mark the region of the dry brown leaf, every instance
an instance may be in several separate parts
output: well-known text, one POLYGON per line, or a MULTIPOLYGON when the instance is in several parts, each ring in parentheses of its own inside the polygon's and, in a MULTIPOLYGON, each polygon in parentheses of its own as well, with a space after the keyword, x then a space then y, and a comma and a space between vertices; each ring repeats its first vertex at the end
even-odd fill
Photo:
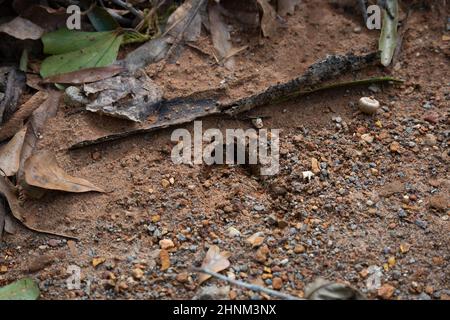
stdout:
POLYGON ((277 19, 276 21, 277 14, 273 7, 271 6, 267 0, 257 0, 257 1, 261 8, 263 12, 261 20, 261 27, 263 35, 270 38, 275 36, 276 35, 277 27, 277 19))
POLYGON ((289 14, 291 15, 294 14, 295 10, 295 7, 299 5, 300 4, 300 0, 278 0, 277 5, 278 14, 282 15, 280 16, 285 16, 289 14))
POLYGON ((24 169, 25 161, 30 157, 33 152, 39 136, 44 126, 47 119, 56 115, 59 103, 62 93, 56 90, 50 90, 48 93, 48 97, 46 101, 42 104, 35 110, 33 112, 27 124, 28 129, 26 134, 25 139, 22 150, 21 155, 19 170, 17 175, 17 179, 22 185, 24 182, 24 169))
POLYGON ((48 151, 40 151, 29 157, 25 163, 24 171, 25 173, 25 181, 28 185, 38 187, 45 189, 56 190, 79 193, 91 191, 104 192, 102 189, 97 187, 88 181, 84 179, 70 176, 58 166, 55 156, 48 151))
POLYGON ((25 227, 31 230, 36 232, 58 236, 70 239, 78 239, 75 237, 42 229, 32 226, 26 221, 25 216, 23 209, 20 204, 17 195, 17 190, 6 177, 0 176, 0 194, 4 196, 7 201, 12 214, 14 218, 21 222, 25 227))
POLYGON ((28 118, 32 113, 36 109, 46 100, 48 96, 46 92, 39 91, 32 97, 26 102, 19 107, 19 108, 5 124, 0 127, 0 141, 7 139, 15 135, 23 126, 24 120, 28 118))
POLYGON ((67 73, 55 75, 44 79, 42 83, 51 83, 74 84, 81 84, 99 81, 112 77, 120 73, 125 70, 123 67, 115 65, 109 65, 111 66, 101 67, 88 68, 67 73))
POLYGON ((36 90, 45 92, 46 90, 42 83, 42 79, 39 75, 32 73, 27 73, 26 77, 27 77, 26 83, 28 87, 32 88, 36 90))
POLYGON ((47 32, 56 30, 60 28, 66 27, 66 22, 69 16, 66 12, 65 8, 53 9, 49 7, 42 5, 32 5, 25 9, 21 14, 21 16, 29 20, 42 28, 47 32))
MULTIPOLYGON (((201 268, 211 271, 215 272, 219 272, 229 267, 230 263, 228 259, 231 255, 229 252, 225 251, 220 252, 220 248, 216 245, 212 245, 209 249, 203 262, 201 268)), ((200 284, 209 279, 211 276, 207 274, 201 273, 199 276, 199 282, 200 284)))
MULTIPOLYGON (((227 26, 224 21, 219 10, 219 4, 210 4, 208 9, 209 13, 210 28, 213 44, 219 59, 222 60, 229 55, 232 49, 232 44, 230 40, 230 34, 228 30, 227 26)), ((231 56, 230 58, 226 60, 224 64, 227 69, 232 69, 234 66, 234 60, 231 56)))
POLYGON ((183 30, 186 21, 185 21, 188 17, 192 7, 192 0, 186 1, 173 12, 170 16, 167 21, 167 28, 169 34, 174 37, 177 37, 177 35, 184 31, 183 36, 184 40, 193 42, 197 40, 200 35, 201 31, 201 16, 197 13, 193 20, 187 28, 186 30, 183 30))
POLYGON ((42 28, 30 21, 21 17, 17 17, 11 21, 7 23, 0 25, 0 31, 20 40, 30 39, 35 40, 40 39, 44 32, 42 28))
POLYGON ((169 253, 167 250, 161 249, 159 253, 161 262, 161 271, 167 270, 170 266, 171 265, 170 260, 169 253))
POLYGON ((0 175, 12 176, 16 174, 19 168, 20 162, 20 157, 23 144, 26 133, 27 128, 25 127, 18 131, 14 136, 9 142, 5 144, 0 147, 0 175))

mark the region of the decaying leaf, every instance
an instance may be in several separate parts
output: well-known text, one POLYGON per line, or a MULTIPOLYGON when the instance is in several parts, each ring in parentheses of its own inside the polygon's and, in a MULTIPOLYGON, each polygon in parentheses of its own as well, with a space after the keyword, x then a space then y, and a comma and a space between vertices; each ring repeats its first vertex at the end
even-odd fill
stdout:
POLYGON ((55 75, 44 79, 42 83, 50 83, 73 84, 81 84, 99 81, 112 77, 126 70, 123 67, 115 65, 101 67, 87 68, 67 73, 55 75))
POLYGON ((14 218, 21 222, 23 226, 24 226, 30 230, 40 233, 53 235, 70 239, 78 239, 75 237, 59 233, 41 229, 30 225, 26 220, 25 215, 23 209, 20 204, 17 195, 17 190, 6 177, 0 176, 0 194, 4 196, 7 201, 12 214, 14 218))
POLYGON ((277 5, 277 10, 278 12, 281 16, 285 16, 289 14, 291 15, 294 14, 295 8, 295 7, 299 5, 301 0, 278 0, 277 5))
POLYGON ((17 17, 10 22, 0 25, 0 31, 20 40, 30 39, 35 40, 40 39, 44 32, 42 28, 28 20, 21 17, 17 17))
POLYGON ((18 132, 14 136, 9 142, 5 144, 0 147, 0 175, 12 176, 16 174, 19 168, 20 162, 20 156, 27 129, 28 128, 24 127, 18 132))
POLYGON ((100 32, 87 32, 71 31, 66 29, 62 29, 55 32, 45 34, 42 39, 44 46, 44 52, 53 55, 45 59, 41 66, 40 73, 43 78, 87 68, 108 66, 116 60, 119 48, 122 42, 123 35, 116 31, 100 32))
MULTIPOLYGON (((87 15, 91 23, 97 31, 107 31, 114 30, 120 27, 119 23, 112 17, 106 9, 101 6, 95 5, 92 9, 88 11, 87 15)), ((90 5, 90 1, 84 1, 89 5, 90 5)))
POLYGON ((56 115, 59 103, 61 96, 61 92, 55 90, 51 90, 48 92, 48 96, 47 100, 36 109, 33 112, 27 124, 27 128, 28 128, 22 150, 21 155, 19 170, 17 175, 17 179, 20 183, 24 183, 24 169, 25 161, 30 157, 33 152, 39 136, 40 135, 45 124, 47 119, 56 115))
MULTIPOLYGON (((218 56, 219 60, 223 59, 229 54, 232 49, 232 44, 230 40, 230 34, 228 30, 227 26, 224 21, 219 10, 219 4, 211 4, 208 9, 209 16, 210 28, 213 44, 218 56)), ((227 69, 232 69, 234 66, 234 58, 229 58, 224 64, 227 69)))
POLYGON ((32 113, 36 109, 46 100, 48 96, 46 92, 40 91, 19 107, 19 108, 12 116, 7 122, 0 127, 0 141, 7 139, 15 135, 22 126, 23 128, 23 123, 32 113))
POLYGON ((192 0, 186 1, 174 11, 168 19, 167 23, 167 27, 168 33, 174 37, 177 37, 183 31, 183 39, 187 41, 196 41, 200 35, 201 29, 201 18, 200 14, 196 14, 193 19, 189 26, 184 30, 186 23, 189 18, 189 14, 194 4, 192 0))
POLYGON ((0 192, 6 199, 13 215, 16 219, 22 222, 24 221, 24 215, 22 209, 22 208, 19 203, 17 196, 17 191, 16 189, 6 177, 1 176, 0 179, 0 192))
POLYGON ((66 22, 69 16, 64 8, 54 9, 47 6, 36 4, 36 1, 32 1, 31 3, 26 5, 20 12, 20 16, 29 20, 43 29, 48 32, 53 31, 66 26, 66 22))
POLYGON ((7 68, 0 68, 0 78, 6 77, 4 81, 6 82, 6 87, 4 90, 4 95, 2 99, 0 99, 0 123, 4 122, 8 118, 15 112, 18 106, 18 102, 25 88, 25 83, 26 79, 25 74, 21 71, 13 67, 7 68))
POLYGON ((366 298, 362 293, 355 289, 347 285, 340 283, 335 283, 327 281, 323 279, 319 278, 312 283, 307 285, 305 289, 305 298, 311 300, 365 300, 366 298))
POLYGON ((139 78, 122 76, 118 76, 89 84, 83 85, 83 90, 90 102, 86 107, 87 111, 95 112, 138 122, 144 121, 157 110, 159 104, 162 100, 163 92, 150 78, 143 76, 139 78))
POLYGON ((397 45, 398 39, 399 10, 398 0, 387 0, 386 3, 387 9, 384 9, 383 18, 383 23, 380 37, 379 42, 379 49, 381 52, 381 63, 385 66, 389 66, 391 62, 397 45), (391 14, 393 15, 391 18, 391 14))
POLYGON ((257 1, 261 8, 263 12, 261 20, 261 29, 264 36, 270 38, 275 36, 276 35, 277 27, 277 19, 276 21, 277 14, 274 8, 269 4, 268 0, 257 0, 257 1))
MULTIPOLYGON (((228 259, 230 257, 231 253, 224 251, 221 252, 219 247, 213 244, 209 249, 203 262, 201 268, 215 272, 219 272, 229 267, 230 263, 228 259)), ((200 284, 209 279, 211 276, 207 274, 201 273, 199 276, 199 282, 200 284)))
POLYGON ((104 192, 102 189, 97 187, 85 179, 73 177, 64 172, 58 165, 54 154, 47 151, 41 151, 36 153, 26 160, 24 169, 25 175, 25 182, 29 185, 45 189, 56 190, 79 193, 91 191, 104 192))
POLYGON ((0 300, 35 300, 39 297, 40 293, 39 288, 37 284, 33 279, 29 278, 23 278, 8 285, 0 288, 0 300))

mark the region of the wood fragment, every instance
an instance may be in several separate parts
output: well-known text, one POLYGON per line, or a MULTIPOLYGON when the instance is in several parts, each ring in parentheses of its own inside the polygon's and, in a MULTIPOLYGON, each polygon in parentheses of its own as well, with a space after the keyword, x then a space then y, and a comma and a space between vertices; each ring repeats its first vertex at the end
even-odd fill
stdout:
POLYGON ((11 117, 8 121, 0 127, 0 141, 5 140, 15 135, 18 130, 23 126, 23 122, 31 115, 33 111, 39 107, 48 97, 47 93, 43 91, 40 91, 19 107, 19 108, 11 117))
POLYGON ((251 96, 227 103, 219 103, 215 99, 191 100, 183 98, 162 102, 159 112, 157 120, 151 123, 147 122, 138 127, 133 128, 99 137, 94 139, 81 141, 72 145, 69 149, 77 149, 87 146, 115 140, 137 134, 152 132, 158 130, 172 126, 188 123, 196 119, 214 115, 218 115, 235 116, 240 113, 248 111, 259 106, 281 102, 291 95, 300 91, 307 91, 322 83, 347 72, 360 70, 376 62, 379 57, 378 53, 371 53, 359 56, 351 54, 349 55, 335 55, 329 56, 325 59, 314 64, 308 69, 304 75, 284 83, 272 86, 261 92, 251 96))

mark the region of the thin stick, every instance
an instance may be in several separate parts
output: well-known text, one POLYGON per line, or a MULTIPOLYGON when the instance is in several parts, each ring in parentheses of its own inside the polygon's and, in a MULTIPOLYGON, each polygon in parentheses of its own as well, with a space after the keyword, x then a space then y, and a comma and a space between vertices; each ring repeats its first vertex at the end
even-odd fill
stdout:
POLYGON ((127 2, 123 2, 122 0, 112 0, 110 1, 117 5, 129 10, 130 12, 139 18, 143 20, 144 16, 142 12, 134 8, 131 4, 127 2))
POLYGON ((257 285, 251 284, 237 280, 235 280, 217 273, 208 270, 203 268, 192 268, 196 271, 207 274, 224 281, 228 282, 237 286, 241 286, 256 292, 263 292, 272 296, 287 300, 304 300, 304 299, 280 292, 262 287, 257 285))

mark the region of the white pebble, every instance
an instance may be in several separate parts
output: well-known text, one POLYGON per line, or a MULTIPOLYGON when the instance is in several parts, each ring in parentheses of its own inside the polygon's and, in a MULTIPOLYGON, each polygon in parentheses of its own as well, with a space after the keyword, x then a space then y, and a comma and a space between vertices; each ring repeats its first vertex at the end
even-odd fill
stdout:
POLYGON ((361 97, 359 101, 359 107, 360 111, 366 114, 372 115, 372 114, 376 113, 380 106, 380 103, 375 99, 367 97, 361 97))

